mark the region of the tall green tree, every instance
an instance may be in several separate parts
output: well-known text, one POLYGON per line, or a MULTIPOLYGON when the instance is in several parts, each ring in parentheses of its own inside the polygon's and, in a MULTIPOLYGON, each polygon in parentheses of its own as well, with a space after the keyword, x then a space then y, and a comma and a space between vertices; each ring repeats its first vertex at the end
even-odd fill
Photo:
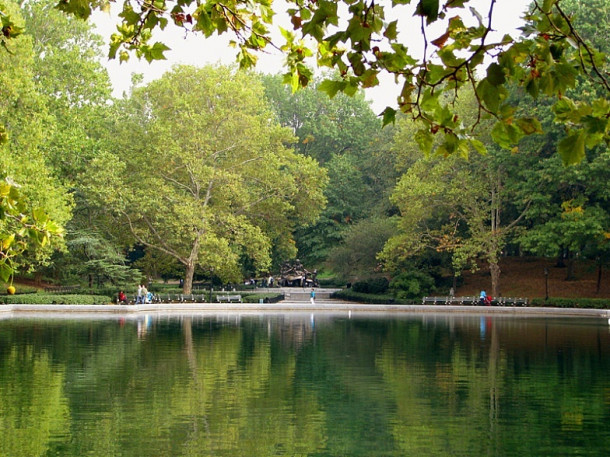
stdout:
POLYGON ((443 158, 432 158, 424 157, 411 167, 399 182, 392 197, 400 212, 399 233, 390 239, 379 256, 390 270, 397 269, 404 259, 421 254, 427 249, 451 252, 456 275, 468 266, 477 268, 479 259, 485 261, 490 269, 493 296, 500 295, 500 258, 510 232, 521 218, 505 221, 502 217, 506 195, 503 186, 506 178, 500 167, 495 167, 493 161, 481 159, 467 161, 459 157, 443 158))
MULTIPOLYGON (((482 260, 490 269, 493 296, 500 295, 500 257, 518 224, 522 221, 529 204, 527 196, 521 195, 510 185, 511 171, 518 166, 520 159, 517 155, 501 148, 494 147, 490 137, 490 124, 481 124, 477 131, 478 137, 472 144, 477 148, 463 148, 459 154, 446 157, 435 155, 425 155, 418 151, 417 142, 421 141, 411 120, 404 117, 398 126, 393 147, 396 149, 398 168, 404 172, 394 190, 391 199, 400 212, 397 234, 390 239, 380 254, 380 258, 390 271, 399 271, 406 259, 423 255, 428 250, 451 253, 454 275, 459 275, 465 267, 478 268, 482 260), (485 143, 490 146, 486 155, 477 154, 485 143)), ((461 103, 454 106, 454 116, 467 120, 477 115, 474 93, 461 94, 461 103)))
POLYGON ((263 97, 263 88, 255 76, 223 67, 196 68, 181 66, 143 88, 134 91, 117 126, 116 152, 101 154, 92 161, 87 171, 89 195, 105 206, 118 228, 130 232, 134 242, 176 258, 185 268, 184 292, 190 293, 195 268, 201 264, 226 281, 240 281, 239 264, 244 257, 251 259, 259 273, 269 270, 271 244, 293 246, 292 232, 298 224, 314 222, 324 204, 323 190, 327 176, 314 160, 296 154, 283 145, 291 140, 290 132, 275 123, 263 97))
MULTIPOLYGON (((549 99, 542 96, 534 103, 515 90, 511 97, 518 111, 534 113, 541 121, 545 133, 524 141, 520 149, 522 157, 521 166, 515 167, 511 173, 514 188, 524 200, 525 196, 531 203, 526 215, 526 230, 519 239, 522 249, 538 255, 558 257, 561 262, 567 262, 566 279, 574 279, 573 267, 575 258, 584 256, 597 260, 600 267, 607 262, 607 235, 610 231, 610 199, 607 183, 610 178, 608 165, 610 160, 607 145, 599 145, 586 151, 580 149, 581 160, 565 168, 565 141, 562 137, 563 127, 553 122, 556 116, 569 116, 569 109, 562 110, 563 101, 553 107, 549 99)), ((610 2, 606 0, 595 0, 586 4, 570 0, 564 0, 563 6, 582 36, 606 52, 610 51, 607 41, 599 38, 610 33, 610 2)), ((586 78, 578 77, 575 86, 567 93, 574 102, 595 107, 595 98, 603 94, 603 89, 586 78)), ((568 154, 581 147, 577 144, 571 144, 568 154)), ((607 61, 600 68, 607 72, 608 65, 607 61)))
POLYGON ((85 171, 90 160, 108 147, 114 111, 111 101, 111 88, 109 76, 101 63, 101 38, 93 33, 92 24, 62 13, 56 8, 54 2, 49 0, 38 0, 22 4, 21 11, 25 20, 25 33, 32 41, 33 58, 32 69, 36 91, 44 99, 48 112, 48 120, 45 141, 40 144, 39 148, 51 172, 65 187, 67 196, 73 199, 74 205, 71 219, 66 222, 66 250, 54 254, 51 264, 40 272, 61 281, 72 281, 85 278, 90 284, 94 277, 118 281, 134 275, 125 265, 125 257, 121 243, 107 231, 103 213, 84 197, 79 180, 81 176, 87 179, 85 171))
MULTIPOLYGON (((2 279, 6 281, 19 265, 31 269, 46 261, 54 248, 61 245, 60 228, 69 220, 71 212, 71 200, 65 188, 53 174, 42 148, 48 132, 55 127, 44 97, 37 91, 32 38, 21 32, 18 36, 4 36, 4 49, 0 49, 0 86, 2 90, 0 101, 0 123, 4 125, 4 140, 0 145, 0 175, 3 180, 3 197, 0 209, 0 222, 4 243, 2 267, 2 279), (20 247, 11 252, 11 247, 20 247)), ((22 32, 23 20, 17 4, 5 3, 2 8, 11 12, 11 23, 22 32)), ((7 23, 6 17, 2 17, 3 24, 7 23)))
POLYGON ((70 186, 75 186, 75 178, 86 166, 87 161, 103 148, 108 125, 107 119, 113 117, 110 106, 111 100, 111 83, 107 72, 101 63, 102 53, 102 38, 94 33, 91 24, 60 12, 51 0, 37 0, 24 3, 22 10, 25 20, 25 32, 32 40, 34 80, 37 92, 44 97, 51 121, 52 127, 45 132, 45 142, 40 146, 56 175, 70 186))
POLYGON ((294 147, 302 153, 315 158, 327 169, 330 180, 325 192, 328 203, 317 223, 299 230, 297 237, 298 256, 307 264, 320 268, 328 258, 330 250, 340 242, 345 232, 351 225, 372 215, 383 215, 388 205, 384 204, 394 183, 392 157, 384 148, 382 139, 389 133, 381 130, 381 121, 376 117, 362 92, 350 97, 340 94, 330 100, 320 89, 319 82, 293 94, 288 87, 282 84, 279 76, 264 77, 266 93, 280 123, 294 131, 297 140, 294 147))
POLYGON ((387 241, 396 233, 396 221, 392 218, 370 217, 353 224, 348 230, 344 231, 341 240, 331 249, 327 258, 327 265, 341 280, 353 282, 373 277, 384 273, 377 258, 378 253, 382 250, 387 241))
POLYGON ((288 86, 282 83, 281 75, 264 76, 266 94, 277 117, 280 124, 291 129, 296 137, 295 148, 301 153, 317 159, 321 164, 325 164, 338 155, 350 155, 365 158, 381 126, 380 121, 370 107, 362 91, 350 97, 340 93, 331 99, 320 89, 321 79, 314 80, 307 88, 293 93, 288 86))

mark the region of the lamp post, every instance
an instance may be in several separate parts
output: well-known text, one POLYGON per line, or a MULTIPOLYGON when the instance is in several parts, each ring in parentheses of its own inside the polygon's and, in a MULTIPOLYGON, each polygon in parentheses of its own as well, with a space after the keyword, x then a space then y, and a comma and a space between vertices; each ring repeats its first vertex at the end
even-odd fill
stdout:
POLYGON ((545 282, 545 304, 548 299, 549 294, 548 293, 548 282, 549 272, 548 268, 544 268, 545 282))

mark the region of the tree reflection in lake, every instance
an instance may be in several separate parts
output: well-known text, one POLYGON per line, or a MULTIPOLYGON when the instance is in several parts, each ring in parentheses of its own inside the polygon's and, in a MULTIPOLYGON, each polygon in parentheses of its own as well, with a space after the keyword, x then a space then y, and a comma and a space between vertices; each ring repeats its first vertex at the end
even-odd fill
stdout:
POLYGON ((213 316, 151 317, 96 320, 18 319, 0 321, 0 455, 21 456, 235 456, 308 455, 312 456, 497 455, 605 455, 610 439, 610 336, 607 323, 599 319, 545 319, 447 315, 379 316, 315 314, 249 315, 228 314, 213 316))

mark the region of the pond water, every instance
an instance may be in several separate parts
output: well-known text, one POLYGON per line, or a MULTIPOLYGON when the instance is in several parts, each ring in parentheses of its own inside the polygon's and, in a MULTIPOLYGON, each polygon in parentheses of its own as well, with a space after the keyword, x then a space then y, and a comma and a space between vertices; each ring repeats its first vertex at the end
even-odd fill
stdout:
POLYGON ((77 319, 50 317, 0 320, 0 456, 98 456, 103 457, 222 456, 606 456, 610 443, 610 332, 606 319, 557 318, 553 319, 446 315, 359 315, 308 314, 228 315, 201 316, 77 319))

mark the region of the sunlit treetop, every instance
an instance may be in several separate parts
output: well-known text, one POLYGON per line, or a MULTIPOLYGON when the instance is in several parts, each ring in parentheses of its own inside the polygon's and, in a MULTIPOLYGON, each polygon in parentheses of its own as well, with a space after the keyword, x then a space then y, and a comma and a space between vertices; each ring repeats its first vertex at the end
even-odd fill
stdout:
MULTIPOLYGON (((532 98, 548 96, 556 98, 554 109, 557 121, 566 125, 566 135, 557 145, 565 163, 575 163, 583 157, 585 149, 607 141, 610 107, 607 98, 610 88, 607 75, 607 57, 595 49, 581 37, 565 7, 569 0, 534 0, 525 18, 526 24, 518 37, 506 35, 498 40, 491 40, 492 22, 498 0, 489 0, 483 10, 474 9, 470 0, 341 0, 286 0, 278 4, 268 0, 176 0, 124 0, 120 23, 110 40, 110 57, 126 61, 132 54, 148 60, 163 59, 168 48, 162 41, 152 42, 153 32, 173 26, 207 36, 231 33, 240 67, 247 68, 256 64, 258 53, 273 46, 285 52, 286 81, 295 90, 308 84, 313 76, 307 59, 314 59, 318 66, 333 68, 340 77, 322 83, 320 88, 332 96, 339 92, 352 94, 360 89, 377 86, 382 73, 393 74, 401 89, 394 106, 387 107, 382 113, 384 124, 393 122, 399 111, 410 115, 422 125, 416 137, 421 149, 446 154, 466 154, 473 148, 484 153, 485 146, 474 137, 473 129, 483 118, 494 117, 493 139, 502 147, 513 148, 523 136, 542 131, 539 121, 532 117, 517 117, 514 108, 507 103, 509 85, 521 86, 532 98), (474 89, 479 107, 474 125, 464 125, 451 106, 462 86, 474 89), (579 75, 591 78, 603 89, 603 97, 585 103, 569 99, 566 94, 577 82, 579 75), (282 42, 273 42, 274 19, 281 9, 290 19, 290 28, 281 30, 282 42), (419 36, 423 43, 423 54, 415 55, 402 41, 405 31, 419 36)), ((62 10, 86 19, 94 9, 109 9, 109 0, 61 0, 57 6, 62 10)))

